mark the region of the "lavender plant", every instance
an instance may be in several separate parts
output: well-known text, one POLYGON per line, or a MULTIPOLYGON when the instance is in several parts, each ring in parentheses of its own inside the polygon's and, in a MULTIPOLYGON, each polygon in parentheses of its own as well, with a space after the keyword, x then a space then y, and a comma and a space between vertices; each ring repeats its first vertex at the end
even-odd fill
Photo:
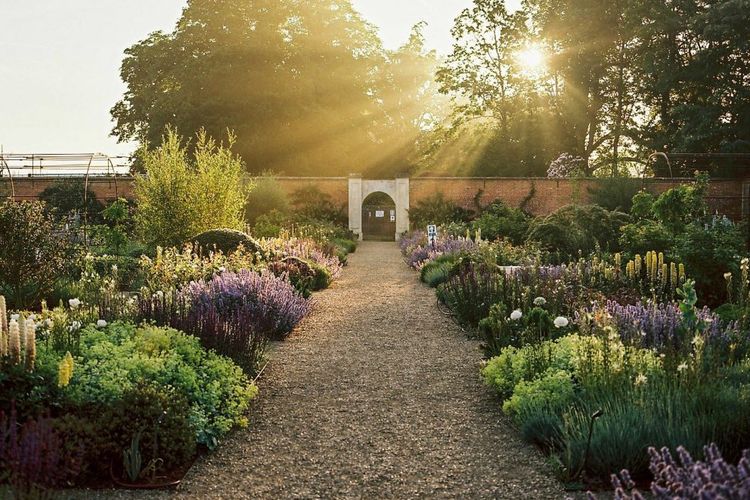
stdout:
POLYGON ((184 299, 188 312, 177 317, 178 328, 200 337, 204 345, 232 358, 252 374, 257 370, 268 339, 282 339, 310 310, 311 302, 299 295, 289 282, 266 271, 260 274, 247 270, 242 270, 236 273, 223 273, 207 281, 192 282, 183 289, 177 299, 178 304, 184 299))
MULTIPOLYGON (((685 343, 692 340, 692 335, 688 336, 688 326, 685 322, 683 314, 676 303, 656 303, 649 301, 640 301, 634 304, 625 305, 609 300, 600 308, 592 308, 591 311, 602 310, 611 317, 623 341, 628 344, 660 350, 680 350, 685 347, 685 343)), ((696 312, 698 320, 697 324, 699 333, 710 341, 725 344, 736 331, 736 325, 732 323, 726 327, 722 327, 719 317, 706 307, 696 312)))
MULTIPOLYGON (((674 460, 668 448, 664 447, 660 451, 651 446, 648 451, 650 456, 650 469, 654 477, 650 489, 654 499, 661 500, 738 500, 750 498, 750 449, 743 450, 741 458, 736 466, 725 461, 716 445, 712 444, 704 447, 705 461, 695 461, 684 447, 677 447, 679 462, 674 460)), ((637 490, 628 470, 622 470, 619 475, 612 475, 612 484, 615 489, 614 498, 618 500, 642 500, 646 498, 637 490)), ((596 498, 593 494, 589 493, 590 500, 596 498)))

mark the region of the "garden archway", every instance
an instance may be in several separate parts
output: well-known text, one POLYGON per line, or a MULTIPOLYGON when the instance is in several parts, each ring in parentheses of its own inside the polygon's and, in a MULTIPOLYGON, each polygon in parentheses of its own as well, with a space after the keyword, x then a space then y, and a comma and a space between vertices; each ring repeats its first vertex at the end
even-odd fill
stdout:
POLYGON ((359 240, 363 239, 363 202, 369 195, 380 192, 389 196, 395 203, 395 229, 394 240, 402 233, 409 230, 409 178, 398 178, 390 180, 369 180, 362 179, 361 175, 354 174, 349 177, 348 195, 349 219, 349 229, 358 235, 359 240))

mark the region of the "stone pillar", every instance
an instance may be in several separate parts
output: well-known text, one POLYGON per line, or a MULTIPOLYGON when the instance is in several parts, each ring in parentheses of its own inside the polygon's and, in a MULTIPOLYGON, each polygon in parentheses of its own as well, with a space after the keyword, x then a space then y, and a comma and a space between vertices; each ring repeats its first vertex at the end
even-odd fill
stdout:
POLYGON ((350 174, 348 185, 348 197, 349 229, 356 234, 358 239, 362 240, 363 236, 362 225, 362 178, 361 174, 350 174))
POLYGON ((396 207, 396 241, 401 234, 409 230, 410 225, 409 218, 410 199, 409 198, 409 177, 401 177, 396 179, 396 195, 395 199, 396 207))

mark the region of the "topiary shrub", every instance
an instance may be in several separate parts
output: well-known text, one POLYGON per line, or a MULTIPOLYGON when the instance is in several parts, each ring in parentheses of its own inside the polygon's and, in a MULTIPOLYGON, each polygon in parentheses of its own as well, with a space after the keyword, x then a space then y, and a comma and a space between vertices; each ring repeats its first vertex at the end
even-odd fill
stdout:
POLYGON ((189 239, 186 243, 194 243, 203 254, 207 254, 213 251, 220 251, 226 255, 236 251, 241 244, 245 249, 251 253, 260 252, 260 246, 252 237, 243 232, 226 228, 214 229, 203 232, 189 239))

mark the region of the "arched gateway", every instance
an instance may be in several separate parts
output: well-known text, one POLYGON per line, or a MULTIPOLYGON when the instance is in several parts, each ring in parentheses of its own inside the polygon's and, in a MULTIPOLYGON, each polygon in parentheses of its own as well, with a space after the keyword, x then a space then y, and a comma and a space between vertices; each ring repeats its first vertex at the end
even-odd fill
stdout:
MULTIPOLYGON (((363 239, 363 200, 373 193, 383 193, 389 196, 395 203, 395 230, 394 239, 409 229, 409 178, 398 178, 391 180, 365 180, 358 174, 353 174, 349 176, 348 193, 349 229, 358 235, 359 239, 363 239)), ((390 217, 390 213, 383 213, 382 217, 390 217)))

